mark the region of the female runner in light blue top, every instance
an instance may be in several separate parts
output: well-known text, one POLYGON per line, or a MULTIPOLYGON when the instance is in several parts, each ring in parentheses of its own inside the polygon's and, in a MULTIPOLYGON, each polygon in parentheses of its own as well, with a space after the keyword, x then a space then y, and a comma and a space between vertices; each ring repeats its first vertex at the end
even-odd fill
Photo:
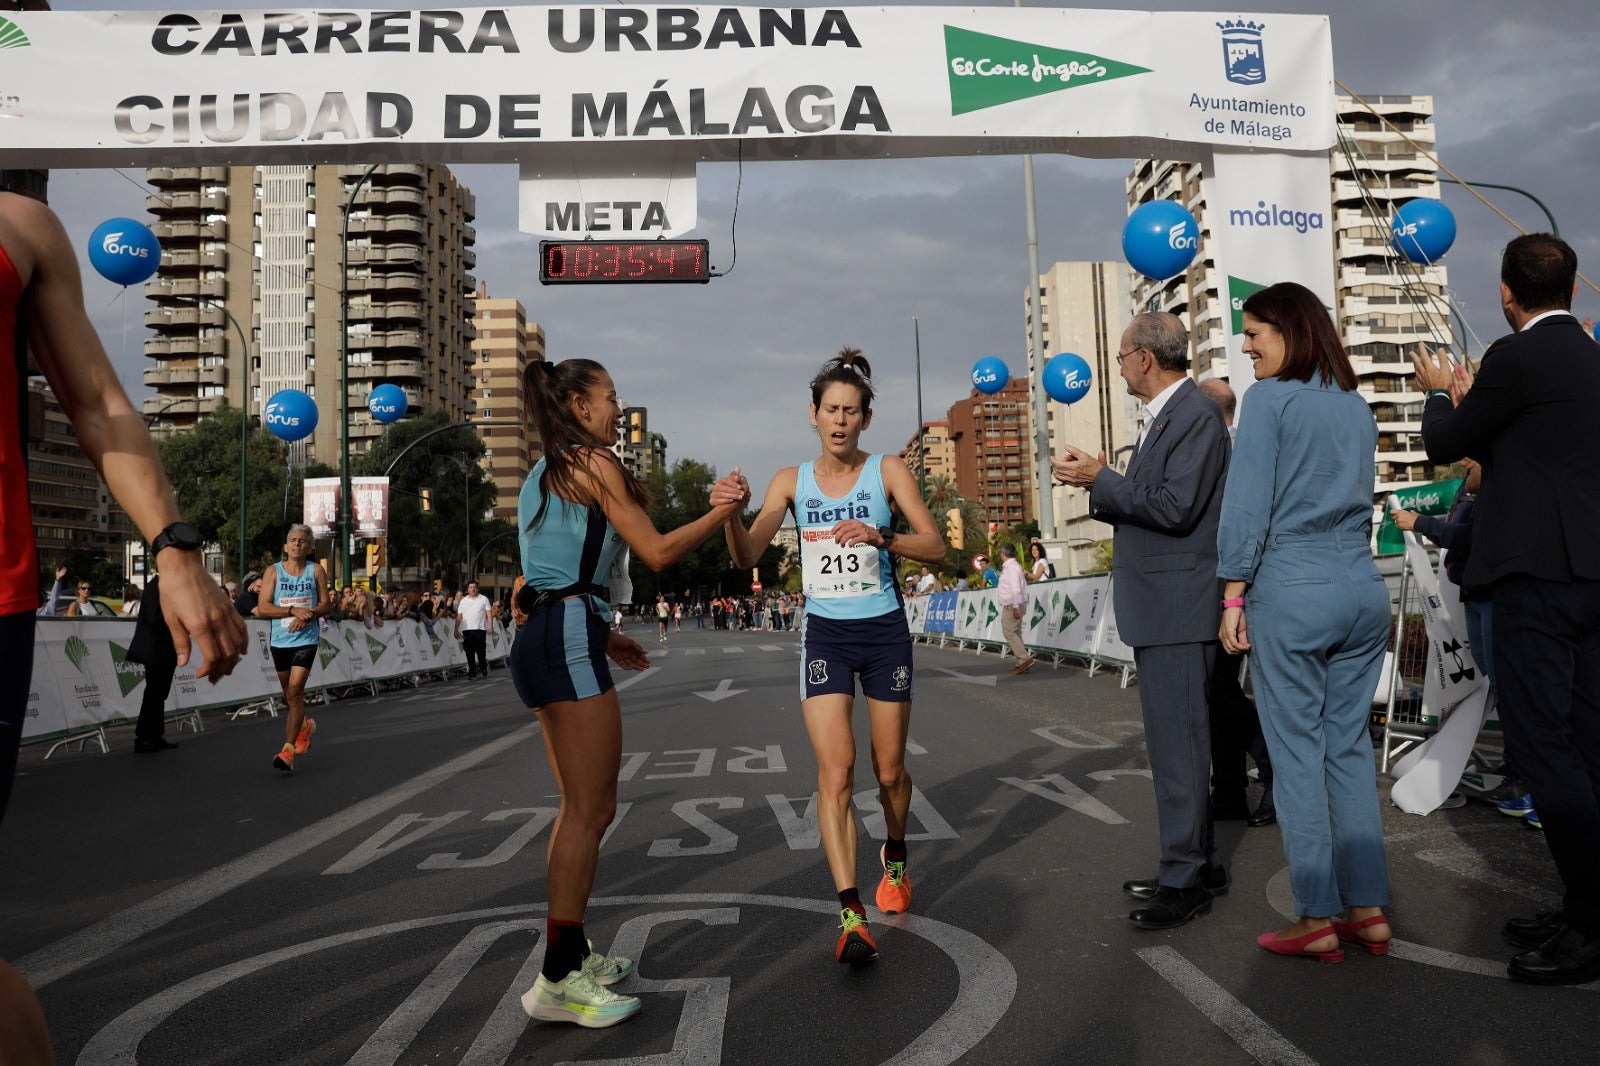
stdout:
POLYGON ((852 808, 855 744, 851 721, 857 674, 869 707, 872 757, 889 838, 879 853, 883 872, 875 899, 880 912, 905 912, 911 898, 904 837, 913 784, 903 765, 912 694, 911 641, 890 553, 935 566, 943 562, 945 545, 906 464, 895 455, 870 455, 859 448, 860 433, 870 424, 873 393, 868 363, 856 349, 846 348, 811 381, 811 421, 822 441, 819 459, 779 471, 769 486, 760 512, 748 532, 737 518, 726 525, 728 542, 737 567, 750 568, 770 543, 787 511, 794 513, 801 544, 801 562, 806 608, 802 629, 802 712, 818 761, 818 817, 822 840, 841 903, 841 930, 834 957, 847 965, 877 957, 857 888, 856 829, 852 808), (910 533, 893 532, 895 510, 910 524, 910 533))
POLYGON ((518 606, 528 614, 511 651, 511 673, 520 697, 541 715, 546 751, 562 799, 548 849, 548 917, 545 955, 540 976, 521 1000, 532 1018, 602 1028, 630 1018, 641 1005, 636 997, 614 994, 608 987, 630 974, 632 962, 591 952, 583 925, 602 836, 614 817, 621 750, 620 704, 605 661, 609 657, 627 670, 647 667, 650 661, 639 644, 611 629, 604 580, 624 542, 651 569, 659 571, 694 549, 738 512, 748 494, 733 474, 712 486, 712 509, 696 521, 662 535, 646 515, 649 495, 611 452, 621 414, 611 376, 595 361, 573 358, 554 365, 542 360, 529 364, 524 382, 533 424, 545 450, 518 499, 524 584, 518 606))

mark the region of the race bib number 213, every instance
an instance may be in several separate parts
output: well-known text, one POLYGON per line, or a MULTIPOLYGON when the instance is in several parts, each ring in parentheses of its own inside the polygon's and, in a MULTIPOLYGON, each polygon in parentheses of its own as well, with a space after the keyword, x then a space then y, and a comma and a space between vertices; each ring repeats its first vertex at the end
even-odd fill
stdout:
POLYGON ((801 531, 801 560, 804 594, 810 598, 839 598, 876 593, 880 589, 879 550, 867 543, 845 548, 836 542, 828 529, 807 529, 801 531))

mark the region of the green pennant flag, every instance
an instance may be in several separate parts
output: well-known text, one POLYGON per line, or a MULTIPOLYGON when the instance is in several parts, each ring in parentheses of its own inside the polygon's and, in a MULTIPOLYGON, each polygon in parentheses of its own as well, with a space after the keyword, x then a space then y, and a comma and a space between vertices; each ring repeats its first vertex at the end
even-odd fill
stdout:
POLYGON ((1229 275, 1228 282, 1229 303, 1231 310, 1231 335, 1236 336, 1243 333, 1243 304, 1251 296, 1267 287, 1266 285, 1235 277, 1229 275))
POLYGON ((1028 43, 946 25, 945 34, 952 115, 959 115, 1032 97, 1149 72, 1149 69, 1090 54, 1028 43))

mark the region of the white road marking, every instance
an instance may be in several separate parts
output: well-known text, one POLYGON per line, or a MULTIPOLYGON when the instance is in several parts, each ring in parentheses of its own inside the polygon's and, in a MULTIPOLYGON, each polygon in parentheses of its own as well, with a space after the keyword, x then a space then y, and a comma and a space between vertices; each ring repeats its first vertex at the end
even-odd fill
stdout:
POLYGON ((1266 1066, 1316 1066, 1315 1061, 1297 1048, 1221 986, 1214 982, 1170 946, 1158 946, 1135 951, 1138 956, 1258 1062, 1266 1066))
POLYGON ((715 690, 705 691, 695 691, 694 694, 710 702, 717 703, 725 699, 747 692, 748 690, 731 689, 732 679, 726 678, 721 680, 715 690))
MULTIPOLYGON (((917 914, 887 916, 869 907, 870 920, 922 938, 943 951, 955 964, 958 980, 955 996, 945 1012, 883 1066, 948 1066, 976 1047, 998 1023, 1016 997, 1017 971, 998 950, 968 931, 917 914)), ((134 1066, 139 1043, 174 1013, 219 988, 256 973, 329 950, 418 930, 469 922, 525 922, 546 910, 542 903, 433 916, 365 928, 290 945, 199 974, 162 991, 123 1012, 92 1037, 76 1061, 79 1066, 134 1066)), ((752 894, 686 894, 682 895, 602 897, 589 900, 589 907, 653 907, 690 906, 782 908, 833 917, 838 913, 836 902, 752 894)), ((447 957, 375 1034, 387 1048, 418 1020, 406 1008, 422 1009, 459 981, 459 971, 467 956, 480 952, 478 936, 447 957)), ((653 1056, 611 1060, 638 1066, 660 1059, 653 1056)), ((503 1036, 485 1042, 503 1046, 503 1036)), ((478 1045, 478 1061, 489 1048, 478 1045)))
POLYGON ((723 647, 722 650, 725 654, 744 654, 745 650, 744 647, 732 646, 730 647, 723 647))
POLYGON ((403 804, 427 790, 533 737, 541 727, 534 721, 383 792, 100 921, 12 962, 37 990, 106 957, 147 934, 364 823, 403 804))
POLYGON ((952 678, 966 683, 990 686, 997 685, 997 675, 972 675, 944 667, 934 667, 937 671, 948 675, 952 678))

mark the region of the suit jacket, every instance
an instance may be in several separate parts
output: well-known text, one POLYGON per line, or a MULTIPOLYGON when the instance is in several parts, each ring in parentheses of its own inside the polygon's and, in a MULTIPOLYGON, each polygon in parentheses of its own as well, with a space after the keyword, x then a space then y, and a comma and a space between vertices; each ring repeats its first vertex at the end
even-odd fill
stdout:
POLYGON ((1427 401, 1421 430, 1429 459, 1443 463, 1469 456, 1483 463, 1484 476, 1475 511, 1471 556, 1463 580, 1469 586, 1486 586, 1503 577, 1520 574, 1553 581, 1600 579, 1600 354, 1600 349, 1573 317, 1560 314, 1497 341, 1488 349, 1474 384, 1458 408, 1441 395, 1427 401))
POLYGON ((1217 639, 1221 616, 1217 540, 1223 486, 1230 455, 1229 436, 1219 407, 1186 379, 1161 410, 1123 476, 1108 467, 1098 474, 1090 492, 1091 515, 1114 526, 1113 595, 1119 634, 1130 647, 1201 642, 1217 639))

